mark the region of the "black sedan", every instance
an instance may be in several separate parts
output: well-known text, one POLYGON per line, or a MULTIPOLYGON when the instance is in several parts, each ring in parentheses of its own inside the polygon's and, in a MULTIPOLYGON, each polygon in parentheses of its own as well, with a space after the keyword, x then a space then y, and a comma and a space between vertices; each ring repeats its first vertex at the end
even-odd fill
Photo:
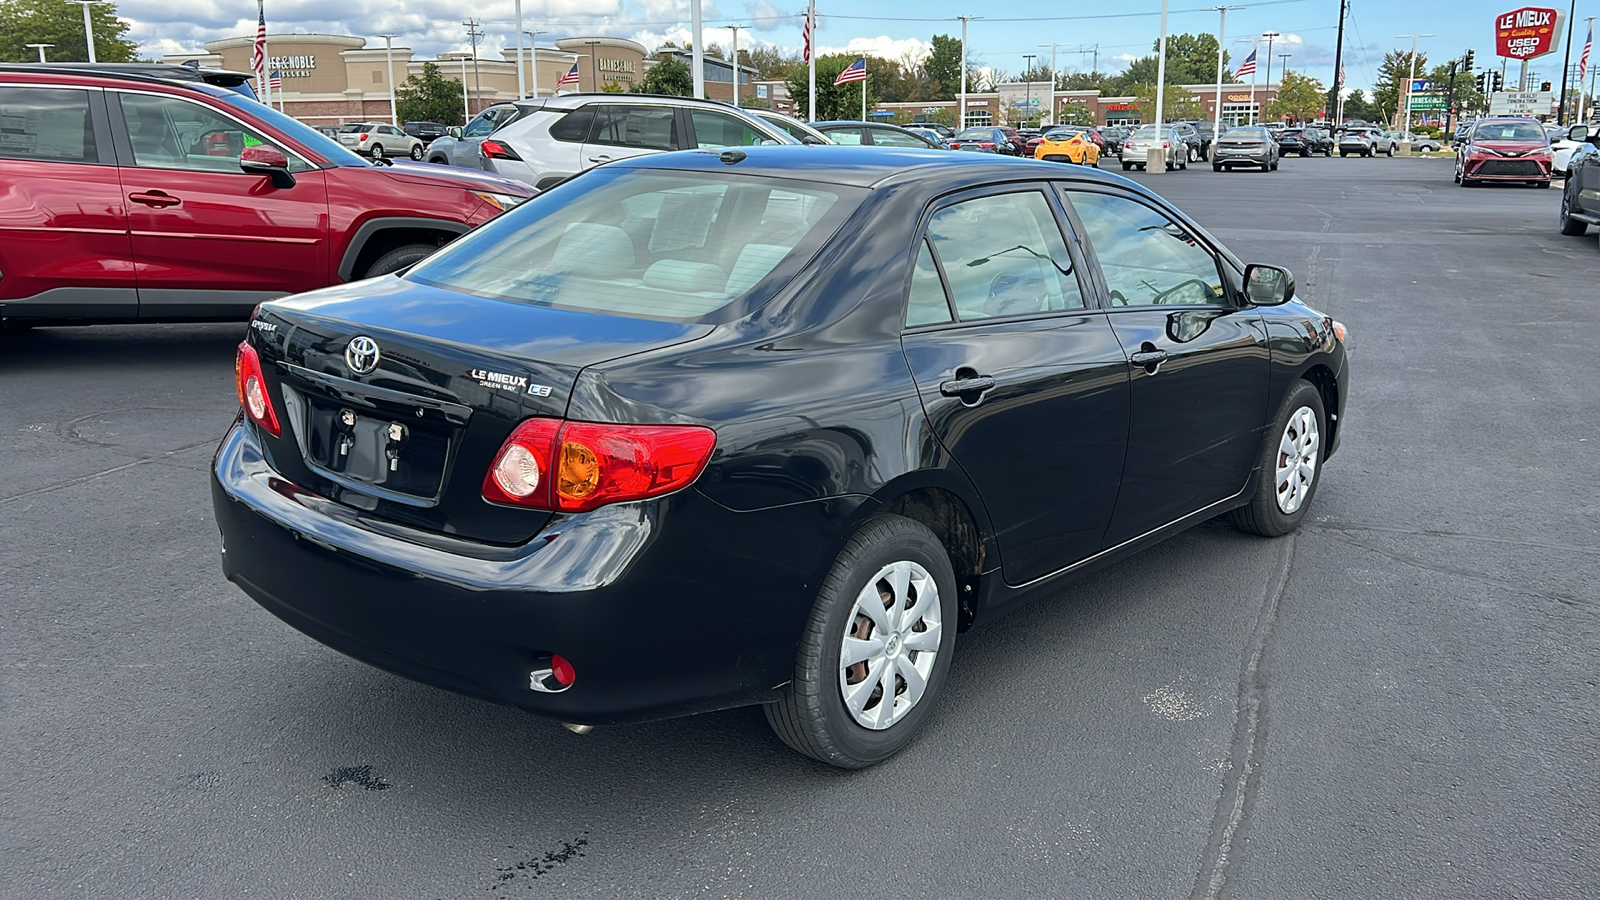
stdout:
POLYGON ((999 128, 985 127, 973 127, 962 130, 949 141, 949 149, 1008 155, 1017 155, 1021 152, 1012 142, 1008 134, 999 128))
POLYGON ((1246 266, 1191 220, 1142 186, 1092 170, 969 154, 856 148, 752 147, 649 155, 610 163, 540 195, 404 272, 262 304, 237 355, 241 415, 216 452, 211 477, 226 576, 272 613, 328 646, 407 677, 554 718, 578 729, 760 703, 790 747, 840 768, 869 766, 904 748, 938 705, 959 632, 1059 588, 1072 578, 1220 514, 1254 535, 1286 535, 1303 522, 1340 435, 1348 388, 1343 326, 1296 300, 1291 274, 1271 265, 1246 266))

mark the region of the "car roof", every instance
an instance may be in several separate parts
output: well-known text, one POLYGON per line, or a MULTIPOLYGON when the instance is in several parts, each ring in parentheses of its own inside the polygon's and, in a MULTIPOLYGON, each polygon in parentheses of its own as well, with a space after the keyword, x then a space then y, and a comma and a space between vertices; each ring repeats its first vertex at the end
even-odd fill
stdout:
POLYGON ((248 73, 183 66, 143 63, 0 63, 0 73, 32 75, 49 78, 86 79, 99 79, 167 84, 191 89, 226 88, 243 83, 254 76, 248 73))
POLYGON ((697 171, 733 171, 741 174, 824 182, 864 188, 877 188, 922 179, 948 182, 948 189, 957 189, 968 183, 1070 178, 1122 185, 1148 195, 1147 189, 1110 172, 986 154, 954 153, 945 150, 842 146, 804 147, 778 145, 667 152, 617 160, 604 166, 609 170, 633 168, 697 171))

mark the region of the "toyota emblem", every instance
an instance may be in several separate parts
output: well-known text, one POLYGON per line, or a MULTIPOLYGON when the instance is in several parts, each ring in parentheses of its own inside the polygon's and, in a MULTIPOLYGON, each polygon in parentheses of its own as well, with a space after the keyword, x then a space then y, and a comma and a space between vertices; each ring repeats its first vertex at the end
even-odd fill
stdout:
POLYGON ((347 365, 353 374, 365 375, 375 371, 381 358, 381 352, 375 340, 362 334, 350 340, 344 354, 347 365))

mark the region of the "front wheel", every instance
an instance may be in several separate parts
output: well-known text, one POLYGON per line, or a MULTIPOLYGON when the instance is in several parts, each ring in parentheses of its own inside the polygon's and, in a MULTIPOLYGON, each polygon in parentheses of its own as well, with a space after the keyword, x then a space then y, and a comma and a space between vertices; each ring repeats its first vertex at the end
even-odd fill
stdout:
POLYGON ((414 145, 410 151, 410 158, 415 161, 420 161, 423 157, 423 149, 421 145, 414 145))
POLYGON ((1123 171, 1127 172, 1132 169, 1132 164, 1124 161, 1121 165, 1123 171))
POLYGON ((1395 149, 1393 145, 1390 145, 1385 152, 1386 157, 1394 157, 1395 149))
POLYGON ((1560 234, 1568 236, 1579 236, 1584 234, 1588 228, 1587 223, 1570 217, 1570 191, 1563 190, 1559 219, 1560 234))
POLYGON ((938 538, 924 525, 902 516, 886 515, 869 520, 847 542, 822 585, 801 638, 793 678, 779 700, 764 707, 770 725, 781 740, 797 752, 839 768, 860 769, 885 760, 907 746, 933 711, 949 670, 956 632, 956 585, 948 554, 938 538))
POLYGON ((399 247, 389 251, 377 259, 360 277, 369 278, 390 274, 410 266, 432 254, 438 248, 431 245, 418 243, 399 247))
POLYGON ((1316 387, 1302 380, 1293 387, 1283 401, 1259 460, 1260 473, 1254 493, 1249 503, 1228 513, 1229 522, 1239 530, 1263 536, 1277 537, 1294 531, 1304 518, 1315 493, 1321 468, 1324 444, 1323 439, 1326 417, 1322 396, 1316 387))
POLYGON ((1221 172, 1224 168, 1219 164, 1213 164, 1213 172, 1221 172))

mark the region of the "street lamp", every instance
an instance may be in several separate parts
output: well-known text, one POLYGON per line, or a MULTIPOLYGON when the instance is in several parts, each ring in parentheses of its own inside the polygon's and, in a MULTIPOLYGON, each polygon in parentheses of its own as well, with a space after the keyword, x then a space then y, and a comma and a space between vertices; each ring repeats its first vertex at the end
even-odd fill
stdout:
MULTIPOLYGON (((531 80, 531 97, 537 98, 539 93, 537 66, 537 56, 536 39, 539 34, 551 33, 547 31, 534 30, 522 32, 529 37, 531 80)), ((519 69, 522 64, 519 55, 519 69)))
MULTIPOLYGON (((959 119, 956 129, 959 132, 967 127, 967 39, 968 24, 971 19, 984 18, 968 15, 954 17, 962 21, 961 58, 961 76, 958 111, 959 119)), ((811 96, 815 95, 814 85, 811 96)))
POLYGON ((1025 68, 1023 76, 1025 84, 1025 99, 1023 121, 1026 122, 1027 115, 1031 112, 1031 82, 1033 64, 1032 61, 1038 56, 1035 54, 1023 54, 1025 61, 1025 68))
POLYGON ((40 63, 46 63, 45 50, 56 46, 52 43, 31 43, 24 45, 27 47, 37 49, 40 63))
POLYGON ((396 88, 394 80, 392 53, 392 38, 399 36, 393 33, 382 33, 374 36, 384 38, 386 47, 386 76, 389 86, 389 99, 391 107, 391 124, 398 127, 398 121, 396 103, 396 88))
POLYGON ((86 35, 89 63, 97 63, 95 44, 92 28, 90 7, 102 0, 69 0, 82 6, 83 23, 86 35))
POLYGON ((1221 136, 1222 86, 1223 68, 1223 47, 1225 40, 1225 20, 1227 11, 1240 9, 1244 7, 1232 6, 1221 6, 1212 8, 1220 13, 1219 28, 1217 43, 1218 53, 1216 75, 1216 88, 1214 106, 1214 141, 1221 136))
POLYGON ((1282 35, 1279 33, 1269 31, 1262 34, 1268 44, 1268 53, 1266 59, 1266 68, 1265 81, 1263 86, 1264 94, 1262 105, 1263 109, 1267 107, 1267 100, 1271 93, 1271 73, 1272 45, 1275 38, 1282 35))
POLYGON ((725 26, 732 34, 732 51, 731 55, 732 61, 733 92, 732 101, 735 106, 739 106, 740 94, 740 73, 738 59, 738 34, 740 30, 748 30, 748 26, 736 25, 725 26))
POLYGON ((1412 82, 1415 78, 1417 42, 1419 38, 1436 36, 1433 34, 1417 33, 1408 35, 1396 35, 1397 38, 1411 37, 1412 41, 1412 47, 1410 59, 1410 72, 1405 87, 1405 118, 1400 129, 1402 133, 1409 131, 1411 126, 1411 110, 1412 82))
POLYGON ((598 92, 600 88, 597 71, 597 52, 595 48, 601 41, 592 39, 583 42, 590 47, 591 71, 591 90, 598 92))

